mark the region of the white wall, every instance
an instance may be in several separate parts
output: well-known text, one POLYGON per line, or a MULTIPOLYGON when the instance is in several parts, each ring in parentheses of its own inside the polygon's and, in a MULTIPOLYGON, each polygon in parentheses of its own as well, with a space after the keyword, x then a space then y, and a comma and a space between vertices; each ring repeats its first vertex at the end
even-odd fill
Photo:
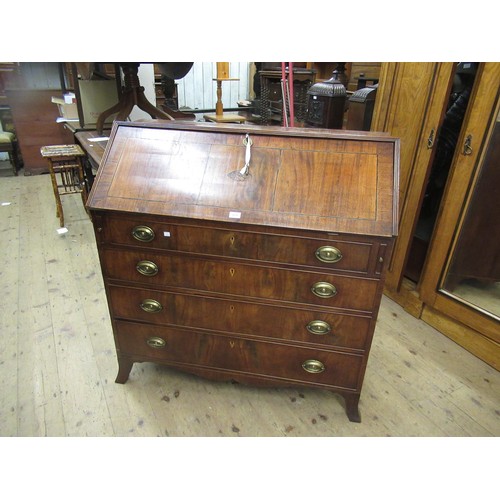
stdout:
MULTIPOLYGON (((216 62, 195 62, 188 74, 183 78, 177 81, 179 108, 186 107, 192 109, 215 109, 217 99, 216 92, 216 82, 212 80, 217 77, 216 66, 216 62)), ((230 81, 222 82, 222 100, 224 108, 236 108, 238 100, 248 100, 250 95, 250 66, 254 63, 244 62, 230 62, 230 78, 238 78, 238 81, 230 81)))

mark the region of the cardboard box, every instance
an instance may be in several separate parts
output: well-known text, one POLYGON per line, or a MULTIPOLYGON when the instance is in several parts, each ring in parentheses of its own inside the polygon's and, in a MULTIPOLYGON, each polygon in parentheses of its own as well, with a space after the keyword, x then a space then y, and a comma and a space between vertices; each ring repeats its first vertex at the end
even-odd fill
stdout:
MULTIPOLYGON (((81 112, 79 117, 81 126, 95 125, 100 114, 110 108, 117 103, 119 99, 115 80, 80 80, 78 87, 78 103, 81 112)), ((106 123, 111 123, 116 118, 116 114, 107 118, 106 123)))
POLYGON ((70 120, 77 119, 79 118, 77 105, 76 102, 72 102, 68 103, 65 97, 61 98, 56 97, 52 97, 51 100, 53 103, 57 104, 59 111, 60 116, 65 119, 70 120))

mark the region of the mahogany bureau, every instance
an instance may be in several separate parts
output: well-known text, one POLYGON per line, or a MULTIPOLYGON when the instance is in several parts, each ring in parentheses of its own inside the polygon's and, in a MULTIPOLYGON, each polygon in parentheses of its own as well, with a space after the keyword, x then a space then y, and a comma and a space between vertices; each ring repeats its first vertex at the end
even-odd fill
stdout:
POLYGON ((314 129, 176 122, 115 122, 87 203, 91 211, 113 329, 119 367, 116 382, 125 384, 134 362, 156 362, 215 380, 230 380, 253 385, 312 387, 334 391, 344 396, 348 419, 360 422, 358 404, 383 288, 384 275, 397 229, 399 140, 382 134, 314 129))

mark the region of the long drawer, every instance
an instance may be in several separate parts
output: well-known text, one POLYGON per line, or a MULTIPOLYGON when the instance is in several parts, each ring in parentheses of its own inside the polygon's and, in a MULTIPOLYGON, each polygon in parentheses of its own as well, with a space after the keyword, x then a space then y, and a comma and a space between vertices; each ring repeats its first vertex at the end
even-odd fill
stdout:
POLYGON ((329 313, 330 312, 291 308, 233 300, 165 292, 154 290, 108 286, 108 296, 115 318, 144 322, 160 325, 173 325, 261 337, 289 340, 297 342, 362 350, 366 349, 370 328, 371 317, 329 313))
POLYGON ((106 249, 101 252, 103 271, 106 277, 110 279, 147 284, 151 286, 168 286, 248 297, 279 300, 364 311, 371 311, 374 307, 377 294, 378 280, 344 276, 274 267, 269 267, 200 258, 190 258, 185 256, 172 254, 106 249))
POLYGON ((319 235, 306 237, 301 237, 225 229, 220 229, 153 221, 139 218, 132 219, 116 217, 107 217, 100 238, 103 243, 130 245, 162 250, 172 250, 189 253, 238 258, 319 267, 334 270, 341 270, 366 275, 370 266, 370 259, 377 258, 373 251, 373 242, 360 236, 359 241, 347 241, 319 235))
POLYGON ((170 363, 176 365, 186 365, 192 367, 205 367, 271 378, 277 378, 282 381, 301 382, 343 389, 357 389, 363 364, 363 356, 354 354, 271 343, 172 328, 115 321, 117 347, 121 355, 129 355, 136 359, 170 363))

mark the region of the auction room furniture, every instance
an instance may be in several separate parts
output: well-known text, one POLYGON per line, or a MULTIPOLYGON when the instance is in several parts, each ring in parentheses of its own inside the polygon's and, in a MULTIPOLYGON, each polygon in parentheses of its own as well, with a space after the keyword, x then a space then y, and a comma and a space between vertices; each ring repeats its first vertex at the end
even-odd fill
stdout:
POLYGON ((148 123, 115 122, 89 201, 114 331, 119 367, 116 382, 125 383, 135 362, 157 362, 213 379, 269 386, 302 386, 333 390, 344 396, 348 418, 359 422, 358 404, 382 292, 385 268, 396 232, 399 141, 386 135, 313 129, 251 126, 248 130, 239 125, 176 122, 148 123))
MULTIPOLYGON (((283 96, 281 84, 282 76, 281 70, 263 70, 259 72, 261 89, 260 113, 261 119, 261 123, 265 125, 282 122, 283 96)), ((307 92, 315 80, 316 71, 312 70, 294 67, 291 78, 287 69, 286 76, 288 81, 293 82, 294 104, 294 115, 297 122, 304 122, 306 118, 307 112, 308 97, 307 92)))
POLYGON ((495 368, 500 368, 500 285, 497 262, 500 255, 500 243, 498 221, 498 166, 498 138, 500 63, 450 63, 382 63, 380 78, 371 130, 388 133, 401 138, 400 214, 400 229, 387 275, 385 292, 409 312, 425 321, 495 368), (429 216, 425 211, 430 184, 436 176, 436 164, 441 155, 440 148, 443 135, 450 144, 449 114, 457 114, 459 105, 463 108, 452 150, 448 152, 448 172, 441 182, 443 198, 432 207, 433 225, 424 226, 429 216), (465 284, 469 291, 466 295, 461 291, 465 284))
POLYGON ((82 149, 86 155, 84 161, 84 174, 87 187, 89 192, 92 186, 94 179, 102 159, 108 140, 109 130, 105 130, 102 135, 97 133, 97 131, 80 131, 75 133, 75 141, 82 149))
POLYGON ((40 154, 40 148, 45 145, 58 144, 70 144, 74 142, 73 134, 56 122, 59 115, 58 108, 51 101, 52 96, 56 96, 61 93, 61 89, 33 89, 24 88, 20 89, 7 89, 6 92, 11 109, 16 135, 24 164, 24 175, 48 173, 48 163, 40 154))
POLYGON ((350 130, 361 130, 370 131, 378 84, 376 86, 370 87, 365 87, 355 92, 350 96, 349 100, 346 129, 350 130))
POLYGON ((18 146, 16 137, 14 133, 10 132, 6 132, 0 131, 0 152, 4 152, 8 153, 11 164, 13 169, 14 175, 18 176, 18 170, 21 168, 18 153, 18 146))
POLYGON ((337 77, 337 72, 335 71, 330 79, 321 82, 317 82, 312 85, 307 92, 308 100, 306 121, 306 125, 315 127, 341 129, 343 126, 346 96, 346 88, 337 77))
POLYGON ((222 82, 238 81, 238 78, 231 78, 229 72, 229 62, 217 62, 217 74, 215 79, 217 87, 216 93, 217 97, 215 112, 216 113, 206 114, 204 116, 205 121, 220 123, 229 123, 233 122, 238 123, 242 123, 245 121, 245 117, 233 113, 227 114, 229 113, 224 114, 222 98, 222 82))
POLYGON ((169 120, 173 120, 172 116, 158 108, 148 101, 144 93, 144 87, 140 85, 138 73, 140 63, 119 63, 123 73, 123 87, 119 98, 119 102, 114 105, 100 114, 97 119, 96 129, 99 134, 102 135, 105 122, 111 116, 117 113, 116 120, 126 120, 135 106, 146 112, 153 118, 169 120))
POLYGON ((47 160, 56 202, 56 215, 60 220, 60 226, 64 228, 64 214, 61 200, 61 196, 72 194, 81 194, 82 200, 85 207, 88 195, 84 177, 83 161, 86 155, 81 148, 75 144, 65 145, 43 146, 40 150, 41 156, 47 160))

